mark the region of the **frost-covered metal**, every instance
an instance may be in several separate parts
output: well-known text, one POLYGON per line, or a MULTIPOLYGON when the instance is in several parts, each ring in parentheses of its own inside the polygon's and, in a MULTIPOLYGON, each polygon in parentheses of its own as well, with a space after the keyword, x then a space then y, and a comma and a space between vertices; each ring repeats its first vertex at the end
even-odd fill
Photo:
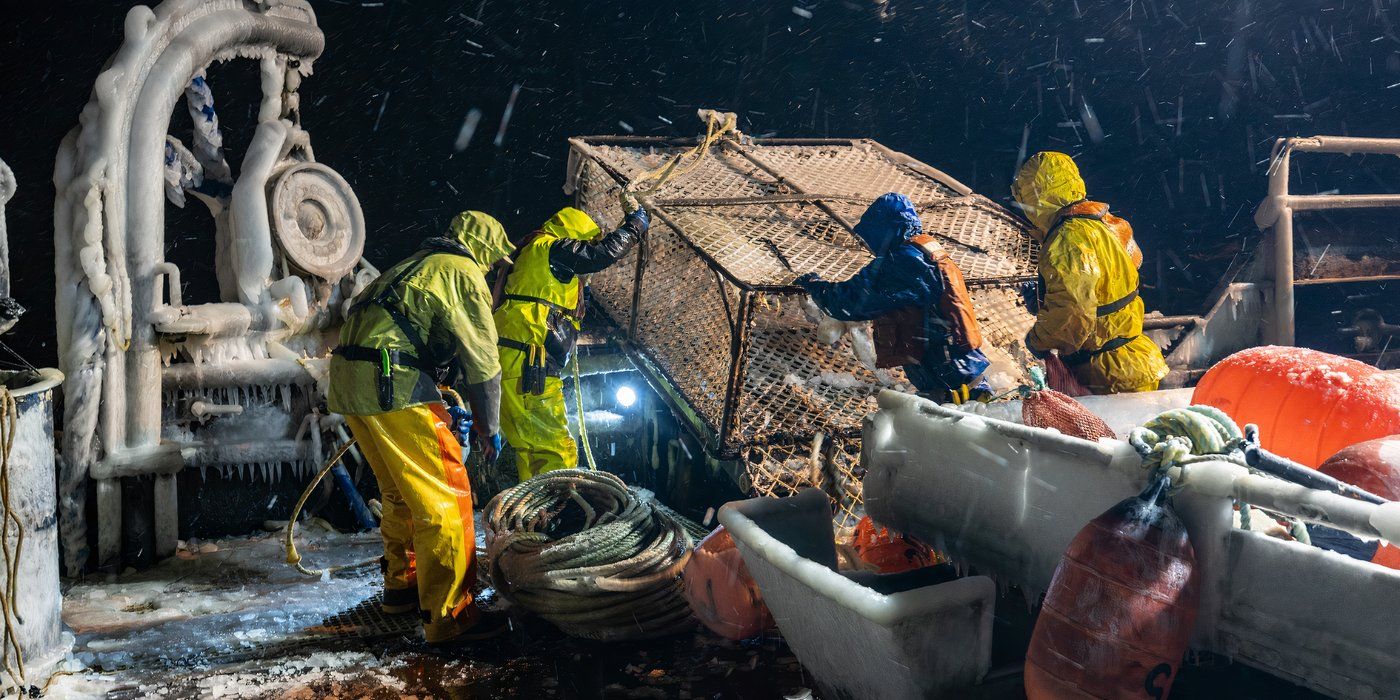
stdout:
MULTIPOLYGON (((598 304, 622 330, 646 370, 666 388, 675 407, 691 417, 714 455, 742 458, 751 485, 760 495, 784 495, 799 486, 821 484, 850 511, 859 501, 859 477, 853 471, 861 418, 875 409, 874 396, 881 388, 904 385, 901 371, 875 371, 860 361, 850 333, 833 344, 824 342, 801 307, 806 295, 792 281, 808 271, 836 281, 849 277, 872 259, 851 228, 872 200, 889 191, 905 193, 917 204, 926 232, 939 238, 966 275, 996 373, 1015 380, 1021 371, 1011 352, 1033 323, 1017 287, 1035 278, 1037 248, 1021 219, 942 172, 867 139, 781 140, 730 136, 719 140, 697 166, 670 180, 649 197, 654 223, 643 245, 618 264, 594 276, 590 284, 598 304)), ((661 165, 696 141, 638 137, 572 138, 569 183, 579 206, 606 225, 620 221, 618 192, 636 177, 661 165)))
POLYGON ((365 227, 356 197, 344 180, 314 158, 309 136, 300 126, 299 86, 325 45, 314 14, 305 0, 168 0, 154 9, 138 5, 125 17, 125 42, 99 77, 78 125, 62 143, 55 168, 58 338, 61 364, 67 376, 60 496, 67 569, 76 573, 86 560, 88 536, 83 514, 87 481, 97 483, 99 565, 119 562, 122 512, 120 478, 141 475, 155 478, 155 546, 158 557, 173 553, 177 542, 176 473, 189 466, 271 471, 287 464, 306 467, 320 460, 319 402, 326 352, 349 295, 377 273, 360 259, 365 227), (259 69, 262 92, 256 132, 245 154, 222 153, 212 87, 204 79, 209 64, 247 58, 259 69), (181 207, 188 196, 208 206, 217 255, 182 267, 166 259, 165 199, 181 207), (221 299, 206 303, 185 303, 181 277, 216 275, 221 299), (193 148, 168 133, 172 111, 183 97, 195 124, 193 148), (242 159, 233 181, 225 157, 242 159))

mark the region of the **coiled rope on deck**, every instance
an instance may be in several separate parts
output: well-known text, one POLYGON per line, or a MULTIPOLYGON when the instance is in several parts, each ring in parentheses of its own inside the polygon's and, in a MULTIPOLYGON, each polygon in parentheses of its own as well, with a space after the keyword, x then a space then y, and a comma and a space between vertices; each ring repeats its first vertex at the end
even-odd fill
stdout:
POLYGON ((641 639, 663 636, 692 627, 690 609, 681 594, 679 576, 695 543, 684 519, 645 494, 628 487, 620 478, 605 472, 576 469, 548 472, 498 494, 485 508, 487 535, 486 562, 491 581, 503 597, 524 610, 538 614, 572 636, 598 640, 641 639))

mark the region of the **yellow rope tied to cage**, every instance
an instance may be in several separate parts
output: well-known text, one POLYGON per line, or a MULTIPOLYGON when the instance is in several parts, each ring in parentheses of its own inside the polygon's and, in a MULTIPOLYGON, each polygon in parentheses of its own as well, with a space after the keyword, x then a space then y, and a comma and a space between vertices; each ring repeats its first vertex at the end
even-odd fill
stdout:
POLYGON ((0 649, 0 659, 9 682, 22 689, 25 681, 23 653, 16 634, 16 624, 22 624, 24 619, 16 607, 19 566, 23 549, 24 531, 23 523, 15 512, 10 495, 10 459, 17 431, 18 411, 16 402, 8 388, 0 387, 0 503, 3 503, 4 515, 0 523, 0 550, 3 554, 6 578, 6 584, 0 606, 5 626, 3 645, 0 649), (16 536, 13 550, 9 547, 12 528, 16 536))
POLYGON ((700 109, 697 114, 706 124, 706 134, 694 147, 674 156, 665 164, 633 178, 624 189, 624 209, 627 209, 626 196, 634 196, 640 198, 649 197, 670 181, 693 171, 704 162, 712 146, 725 136, 737 135, 737 114, 730 112, 723 113, 708 109, 700 109))

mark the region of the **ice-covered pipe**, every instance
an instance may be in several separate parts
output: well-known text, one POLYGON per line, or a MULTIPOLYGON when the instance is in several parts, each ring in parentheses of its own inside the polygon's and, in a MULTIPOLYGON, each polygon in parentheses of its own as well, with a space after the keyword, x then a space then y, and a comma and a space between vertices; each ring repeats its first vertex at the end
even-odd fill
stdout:
MULTIPOLYGON (((260 309, 268 294, 267 289, 274 268, 274 257, 266 191, 266 186, 290 133, 290 124, 282 121, 267 121, 259 125, 248 148, 238 181, 234 188, 230 207, 233 236, 233 258, 239 301, 250 308, 260 309)), ((265 319, 260 318, 255 320, 259 326, 265 325, 265 319)))

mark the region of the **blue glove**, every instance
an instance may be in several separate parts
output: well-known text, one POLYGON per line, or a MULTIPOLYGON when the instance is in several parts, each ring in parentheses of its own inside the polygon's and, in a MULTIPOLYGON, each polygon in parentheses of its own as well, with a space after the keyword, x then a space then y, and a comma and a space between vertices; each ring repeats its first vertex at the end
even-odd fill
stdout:
POLYGON ((806 288, 808 287, 810 283, 820 281, 820 275, 814 272, 802 274, 794 280, 794 284, 806 288))
POLYGON ((449 406, 447 410, 452 420, 452 426, 459 438, 459 441, 464 445, 468 445, 473 422, 470 412, 460 406, 449 406))
POLYGON ((624 226, 628 227, 639 236, 645 234, 649 229, 650 220, 648 214, 644 208, 639 207, 624 217, 624 226))
POLYGON ((504 441, 499 433, 494 434, 488 437, 480 435, 479 433, 472 432, 472 448, 475 450, 480 450, 485 461, 490 464, 494 464, 498 458, 504 445, 504 441))

